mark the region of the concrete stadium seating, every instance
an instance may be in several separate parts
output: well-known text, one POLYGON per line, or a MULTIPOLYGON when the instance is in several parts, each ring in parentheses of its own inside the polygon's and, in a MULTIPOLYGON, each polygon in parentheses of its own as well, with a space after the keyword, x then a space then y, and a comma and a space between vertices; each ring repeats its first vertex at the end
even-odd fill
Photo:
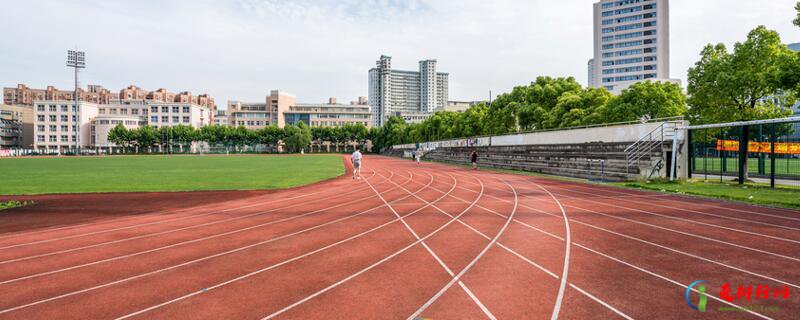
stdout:
MULTIPOLYGON (((645 157, 637 164, 628 168, 625 150, 631 143, 601 143, 597 142, 581 144, 504 146, 484 147, 463 147, 439 148, 424 154, 423 159, 433 161, 463 164, 470 164, 470 156, 473 149, 479 153, 478 166, 504 169, 519 170, 554 175, 587 179, 603 179, 607 181, 620 181, 636 179, 643 175, 647 176, 650 172, 646 168, 652 168, 654 163, 663 157, 660 150, 654 151, 649 157, 645 157), (604 160, 602 167, 599 160, 604 160)), ((402 156, 402 151, 395 150, 391 155, 396 156, 402 156)))

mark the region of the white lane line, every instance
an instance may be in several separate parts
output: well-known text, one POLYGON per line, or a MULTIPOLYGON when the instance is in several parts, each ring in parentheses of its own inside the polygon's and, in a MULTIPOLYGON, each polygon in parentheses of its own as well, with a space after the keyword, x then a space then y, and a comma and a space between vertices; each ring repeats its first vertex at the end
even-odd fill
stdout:
MULTIPOLYGON (((576 246, 583 249, 619 263, 635 269, 668 282, 674 284, 683 288, 688 288, 688 286, 681 283, 677 281, 626 262, 624 261, 577 243, 572 243, 576 246)), ((723 299, 718 298, 714 295, 706 295, 709 297, 717 301, 728 305, 744 311, 752 315, 765 319, 772 320, 770 317, 754 312, 750 310, 729 302, 723 299)), ((692 287, 692 292, 701 293, 692 287)))
POLYGON ((125 230, 146 226, 166 223, 169 222, 181 220, 190 219, 212 215, 226 212, 254 207, 270 203, 291 200, 318 194, 326 191, 321 191, 319 192, 309 193, 304 195, 287 198, 273 200, 232 208, 230 208, 219 211, 215 211, 199 214, 184 216, 175 218, 128 226, 97 231, 86 233, 67 236, 45 239, 31 242, 0 247, 0 250, 26 246, 57 241, 82 237, 116 231, 125 230))
POLYGON ((658 229, 680 234, 709 241, 723 244, 743 249, 790 260, 800 262, 800 259, 768 251, 750 247, 729 242, 699 235, 689 232, 685 232, 643 222, 636 220, 598 212, 593 210, 587 209, 573 205, 566 205, 569 207, 587 212, 590 212, 599 215, 647 226, 658 229))
MULTIPOLYGON (((704 204, 693 201, 689 203, 706 207, 710 207, 729 211, 733 211, 780 219, 800 221, 800 218, 795 218, 782 216, 754 211, 748 211, 732 208, 723 207, 704 204)), ((646 203, 647 204, 665 208, 709 215, 725 219, 738 220, 749 222, 753 222, 755 221, 744 219, 740 219, 724 216, 716 215, 706 212, 700 212, 695 210, 691 210, 668 205, 658 204, 650 202, 646 203)), ((633 194, 624 192, 602 189, 604 188, 593 188, 586 186, 574 186, 578 188, 594 191, 603 191, 627 195, 635 195, 633 194)), ((557 186, 546 182, 546 185, 565 190, 590 195, 595 195, 595 193, 579 191, 560 186, 557 186)), ((674 198, 675 194, 666 194, 654 193, 650 196, 658 196, 662 198, 666 196, 674 198)), ((621 200, 639 203, 643 202, 636 202, 625 198, 624 196, 621 200)), ((640 195, 643 197, 648 197, 648 195, 640 195)), ((791 228, 795 230, 800 230, 796 228, 791 228)))
MULTIPOLYGON (((793 286, 797 286, 796 285, 752 272, 734 267, 708 259, 693 255, 684 252, 648 242, 642 240, 643 242, 667 249, 679 253, 713 263, 752 275, 762 277, 766 279, 793 286)), ((535 227, 516 219, 514 221, 526 227, 561 241, 565 241, 564 238, 535 227)), ((510 252, 534 266, 544 271, 554 277, 559 278, 555 274, 549 271, 519 254, 506 248, 510 252)), ((560 218, 558 215, 550 213, 522 204, 521 206, 553 217, 560 218)), ((627 315, 622 314, 616 309, 610 306, 606 306, 611 310, 616 312, 624 317, 629 318, 627 315)), ((504 218, 506 218, 506 216, 485 208, 482 208, 504 218)), ((602 302, 590 295, 589 296, 594 300, 599 302, 603 305, 607 305, 606 303, 602 302)), ((572 221, 581 224, 590 225, 571 218, 572 221)), ((510 202, 507 200, 498 198, 495 198, 506 202, 510 202)), ((638 240, 638 238, 630 237, 630 238, 638 240)), ((504 247, 501 243, 497 245, 504 247)), ((600 229, 605 231, 607 230, 597 227, 600 229)), ((618 235, 629 237, 624 235, 620 234, 618 235)), ((570 282, 570 286, 574 286, 570 282)), ((659 275, 657 276, 666 279, 659 275)), ((612 232, 614 234, 618 233, 612 232)))
POLYGON ((565 227, 565 233, 566 237, 565 246, 566 244, 563 270, 558 293, 551 318, 551 320, 554 320, 558 319, 559 314, 563 300, 564 294, 566 289, 570 258, 571 240, 571 234, 569 221, 565 210, 560 201, 548 190, 542 186, 534 182, 532 183, 547 193, 556 203, 561 211, 565 227))
MULTIPOLYGON (((396 252, 365 268, 319 291, 263 318, 261 319, 264 320, 271 319, 301 304, 327 292, 352 279, 380 265, 398 255, 399 255, 425 240, 428 238, 433 236, 454 222, 472 208, 483 195, 483 189, 482 187, 480 194, 473 203, 452 219, 427 235, 396 252)), ((447 195, 443 195, 440 199, 445 197, 447 195)))
MULTIPOLYGON (((484 313, 489 319, 496 320, 496 317, 491 312, 463 282, 459 280, 458 283, 462 289, 484 313)), ((456 274, 441 260, 439 256, 435 254, 431 248, 423 240, 422 244, 426 249, 439 263, 452 278, 456 274)), ((431 206, 452 219, 454 217, 434 204, 417 195, 413 195, 419 200, 431 206)), ((453 186, 448 192, 444 193, 443 197, 451 194, 456 187, 458 183, 454 176, 450 175, 453 181, 453 186)), ((406 224, 404 220, 401 220, 416 238, 419 240, 419 236, 406 224)), ((397 185, 403 190, 410 194, 411 193, 407 188, 397 185)), ((395 215, 399 217, 399 214, 390 206, 395 215)), ((432 180, 434 179, 432 174, 428 173, 432 180)), ((462 222, 459 218, 458 222, 462 222)))
MULTIPOLYGON (((20 281, 54 274, 105 263, 129 258, 150 253, 208 240, 239 233, 267 226, 297 219, 307 216, 366 200, 374 196, 368 196, 360 199, 351 200, 351 201, 324 208, 298 215, 243 228, 194 239, 133 253, 109 258, 49 271, 29 275, 12 279, 0 281, 0 285, 3 285, 20 281)), ((408 179, 404 184, 412 180, 408 179)), ((393 188, 386 191, 390 191, 396 188, 393 188)))
MULTIPOLYGON (((793 257, 767 251, 746 246, 724 241, 711 238, 687 232, 672 229, 635 220, 602 213, 592 210, 579 207, 572 205, 566 205, 568 207, 604 216, 611 218, 648 226, 654 228, 681 234, 692 237, 723 244, 747 250, 791 260, 800 262, 800 259, 793 257)), ((509 202, 507 200, 490 195, 486 196, 505 202, 509 202)), ((522 195, 526 198, 536 199, 536 198, 526 195, 522 195)))
MULTIPOLYGON (((277 211, 305 205, 316 202, 328 201, 329 199, 325 197, 321 197, 316 199, 276 208, 242 216, 238 216, 230 218, 199 224, 147 234, 126 238, 79 247, 46 253, 16 258, 3 261, 0 261, 0 265, 56 255, 84 250, 92 248, 146 238, 202 227, 224 223, 248 218, 258 216, 277 211)), ((345 193, 336 196, 340 197, 368 189, 362 188, 359 189, 354 189, 345 193)), ((394 176, 393 171, 389 178, 390 179, 394 176)))
MULTIPOLYGON (((497 245, 512 254, 556 279, 561 279, 564 277, 560 277, 554 273, 540 265, 513 250, 498 241, 497 245)), ((613 312, 626 319, 632 320, 632 318, 604 301, 601 300, 582 289, 571 283, 567 283, 572 287, 591 299, 612 311, 613 312)), ((562 241, 566 241, 566 239, 545 231, 526 224, 516 219, 513 220, 513 221, 546 234, 562 241)), ((470 225, 460 220, 459 221, 460 223, 471 230, 488 240, 490 240, 490 238, 470 225)), ((507 219, 507 216, 501 214, 491 209, 486 208, 479 205, 478 207, 503 218, 507 219)), ((465 203, 466 201, 456 196, 452 195, 450 196, 465 203)), ((555 217, 559 217, 558 215, 546 213, 555 217)), ((531 208, 523 204, 522 203, 522 207, 531 208)), ((441 192, 439 189, 433 188, 435 190, 441 192)), ((471 174, 470 176, 474 178, 471 174)))
MULTIPOLYGON (((164 211, 163 210, 153 211, 143 211, 136 213, 132 213, 120 218, 110 218, 100 221, 90 222, 72 225, 27 231, 20 231, 10 234, 0 236, 0 240, 8 238, 31 236, 46 232, 61 231, 67 229, 74 229, 92 225, 99 226, 103 224, 124 222, 126 221, 139 219, 143 217, 157 217, 162 215, 171 214, 192 210, 209 210, 209 207, 216 206, 228 202, 234 203, 237 202, 242 202, 246 200, 250 201, 271 196, 271 194, 267 195, 255 196, 252 198, 246 198, 228 201, 220 203, 213 203, 205 204, 200 206, 176 209, 164 211)), ((316 193, 297 193, 301 196, 308 196, 316 193)), ((280 199, 274 201, 284 201, 289 199, 280 199)))
MULTIPOLYGON (((694 210, 680 208, 658 204, 651 202, 645 202, 635 201, 628 199, 620 199, 618 200, 630 202, 636 204, 659 207, 676 210, 698 214, 722 219, 742 222, 790 230, 796 231, 800 231, 800 228, 798 228, 771 223, 727 216, 720 215, 694 210)), ((593 202, 613 207, 638 211, 656 215, 660 215, 650 211, 634 209, 624 206, 593 200, 590 198, 583 198, 561 194, 557 194, 562 198, 593 202)), ((589 194, 589 193, 557 187, 555 188, 583 194, 589 194)), ((694 221, 686 219, 671 216, 667 216, 684 221, 694 221)), ((788 240, 792 242, 800 243, 800 241, 792 240, 788 240)), ((766 237, 778 238, 773 236, 762 235, 766 237)), ((750 233, 752 234, 763 235, 759 233, 750 233)), ((722 228, 728 228, 719 226, 722 228)))
MULTIPOLYGON (((246 246, 189 261, 169 267, 160 269, 100 285, 68 293, 26 304, 3 310, 0 310, 0 314, 6 313, 64 298, 95 290, 144 277, 170 270, 176 269, 188 265, 226 255, 280 240, 330 225, 376 210, 385 206, 384 204, 373 208, 347 217, 341 218, 299 231, 270 239, 246 246)), ((411 196, 408 196, 393 201, 399 201, 411 196)))
POLYGON ((516 212, 518 205, 518 198, 516 190, 512 185, 506 183, 514 192, 515 197, 514 206, 507 220, 490 242, 478 255, 442 288, 432 297, 410 316, 406 319, 413 320, 443 295, 455 282, 459 281, 462 276, 477 263, 479 259, 483 257, 490 248, 495 245, 499 239, 504 233, 516 212))
MULTIPOLYGON (((676 281, 655 273, 618 259, 604 254, 573 242, 572 244, 581 248, 600 255, 604 257, 623 264, 661 279, 685 288, 689 287, 676 281)), ((535 230, 554 238, 564 241, 564 238, 542 230, 515 219, 515 221, 530 228, 530 229, 535 230)), ((737 305, 717 298, 714 299, 734 307, 741 308, 737 305)), ((749 313, 765 319, 772 319, 765 316, 748 310, 749 313)), ((525 205, 521 206, 538 211, 540 210, 529 207, 525 205)), ((613 311, 618 312, 615 308, 608 306, 613 311)), ((546 213, 555 217, 559 217, 557 215, 546 213)), ((699 293, 697 290, 693 289, 692 290, 699 293)), ((594 301, 602 301, 598 299, 594 301)), ((606 303, 602 303, 600 304, 606 305, 606 303)))

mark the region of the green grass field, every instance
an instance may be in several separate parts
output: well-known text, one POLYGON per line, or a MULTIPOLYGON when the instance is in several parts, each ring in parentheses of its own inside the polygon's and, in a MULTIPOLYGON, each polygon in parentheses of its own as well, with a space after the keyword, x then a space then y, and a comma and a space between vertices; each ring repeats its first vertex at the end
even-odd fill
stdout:
POLYGON ((732 200, 755 204, 768 205, 790 208, 800 208, 800 187, 786 186, 781 186, 774 189, 765 184, 754 183, 750 183, 740 186, 734 182, 701 181, 703 180, 693 179, 688 181, 679 181, 673 182, 665 181, 631 182, 616 183, 613 185, 642 189, 715 198, 732 200))
MULTIPOLYGON (((780 158, 776 158, 776 175, 783 175, 796 176, 800 175, 800 159, 780 158)), ((695 158, 695 168, 694 173, 697 174, 704 172, 706 169, 710 172, 719 172, 722 165, 722 158, 695 158)), ((736 173, 738 169, 738 158, 726 158, 726 172, 736 173)), ((747 163, 749 173, 758 173, 759 160, 755 158, 750 158, 747 163)), ((764 168, 765 174, 771 174, 770 162, 770 158, 765 158, 765 164, 764 168)))
POLYGON ((300 156, 122 156, 100 157, 32 158, 0 158, 0 195, 115 192, 181 191, 235 190, 277 189, 305 185, 341 175, 345 172, 342 158, 338 156, 316 155, 300 156))

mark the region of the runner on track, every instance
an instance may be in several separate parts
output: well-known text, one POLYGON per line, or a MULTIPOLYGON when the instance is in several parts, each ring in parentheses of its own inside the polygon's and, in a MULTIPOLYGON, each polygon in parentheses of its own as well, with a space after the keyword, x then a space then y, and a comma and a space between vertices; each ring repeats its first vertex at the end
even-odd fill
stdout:
POLYGON ((478 155, 476 151, 474 149, 471 155, 471 163, 474 170, 477 170, 477 165, 478 155))
POLYGON ((355 151, 352 153, 351 158, 351 164, 352 162, 354 168, 353 173, 353 179, 361 179, 360 172, 361 174, 361 169, 362 157, 363 157, 359 150, 359 147, 355 147, 355 151))

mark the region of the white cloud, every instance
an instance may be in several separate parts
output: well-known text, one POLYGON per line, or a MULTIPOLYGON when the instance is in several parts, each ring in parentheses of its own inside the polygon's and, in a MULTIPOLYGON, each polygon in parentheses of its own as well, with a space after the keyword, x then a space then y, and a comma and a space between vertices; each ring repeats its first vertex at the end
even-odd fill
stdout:
MULTIPOLYGON (((381 54, 392 55, 395 68, 416 69, 418 59, 438 58, 440 70, 451 73, 450 99, 484 99, 490 89, 497 93, 531 81, 538 75, 573 76, 586 83, 586 62, 592 55, 592 0, 535 1, 421 0, 314 1, 244 0, 236 2, 202 1, 92 1, 26 1, 4 6, 4 19, 0 20, 5 46, 0 52, 0 86, 12 86, 21 81, 37 88, 52 84, 62 88, 71 87, 71 73, 63 66, 65 50, 77 46, 87 51, 88 67, 83 75, 83 83, 98 83, 115 91, 131 83, 150 89, 165 87, 174 91, 209 92, 223 106, 227 100, 261 101, 271 88, 296 93, 301 101, 316 102, 335 95, 343 102, 367 93, 367 71, 381 54)), ((751 1, 743 0, 671 0, 672 76, 685 79, 686 70, 695 62, 702 46, 709 42, 730 44, 743 39, 749 30, 760 24, 779 31, 786 43, 799 41, 800 28, 792 27, 794 0, 751 1)))

